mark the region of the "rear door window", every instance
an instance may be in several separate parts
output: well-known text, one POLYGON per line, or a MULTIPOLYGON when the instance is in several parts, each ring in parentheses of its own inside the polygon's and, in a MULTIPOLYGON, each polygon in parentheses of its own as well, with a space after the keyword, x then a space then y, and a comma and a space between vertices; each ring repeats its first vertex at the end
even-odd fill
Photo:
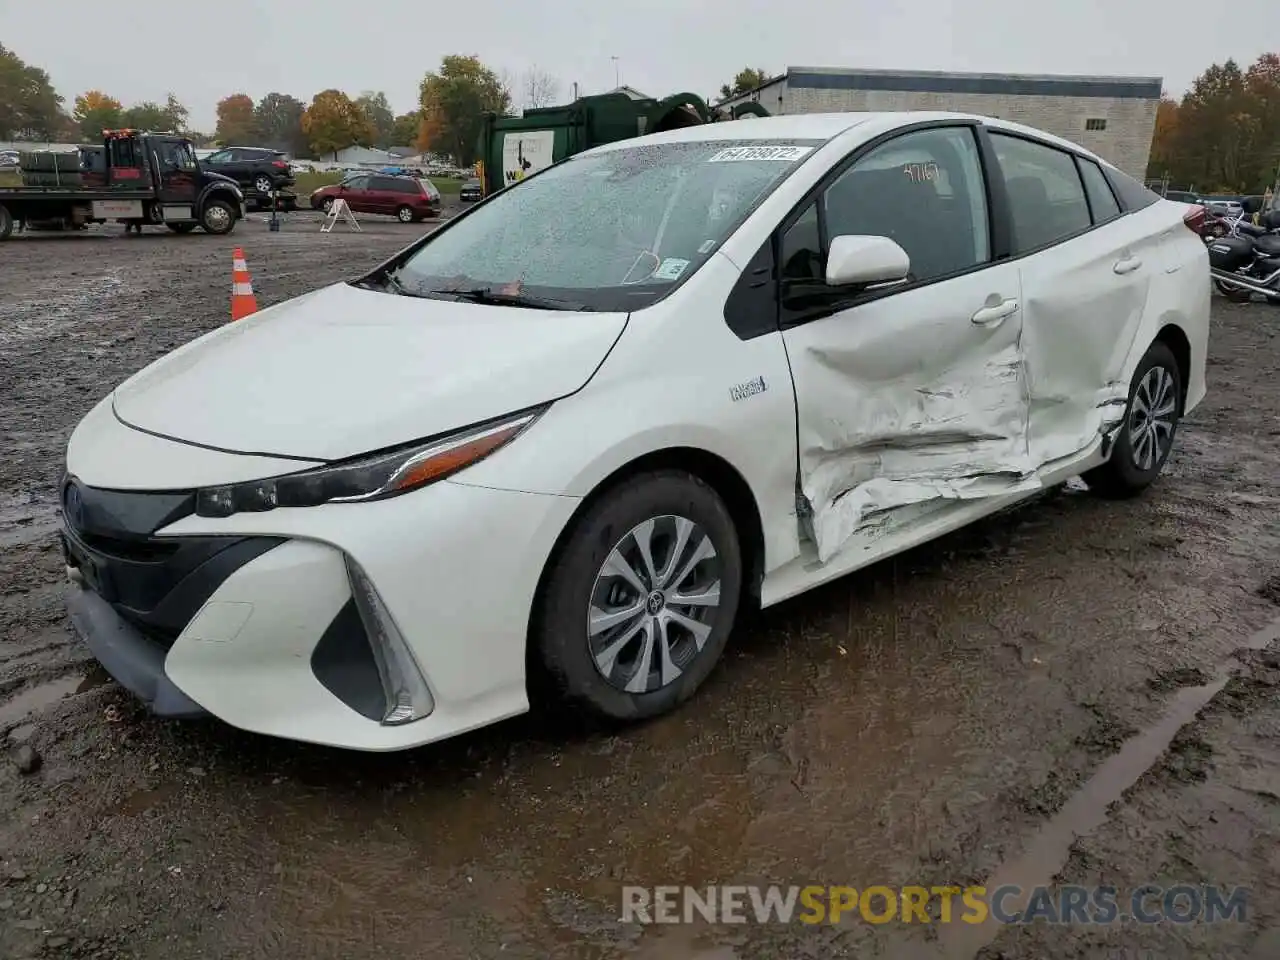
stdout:
POLYGON ((990 138, 999 163, 1010 203, 1014 236, 1014 253, 1021 254, 1056 243, 1090 228, 1092 222, 1083 184, 1072 154, 1035 141, 991 131, 990 138))

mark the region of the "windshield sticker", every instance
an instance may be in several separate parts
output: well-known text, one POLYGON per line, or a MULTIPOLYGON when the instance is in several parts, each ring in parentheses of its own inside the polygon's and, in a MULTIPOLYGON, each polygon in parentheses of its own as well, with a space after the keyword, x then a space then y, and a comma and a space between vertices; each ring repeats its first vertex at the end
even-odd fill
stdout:
POLYGON ((768 161, 798 162, 814 149, 810 146, 788 145, 778 145, 776 146, 747 146, 727 148, 719 151, 708 158, 707 162, 768 161))
POLYGON ((668 258, 664 259, 652 275, 652 279, 667 280, 676 280, 689 265, 690 261, 678 258, 668 258))

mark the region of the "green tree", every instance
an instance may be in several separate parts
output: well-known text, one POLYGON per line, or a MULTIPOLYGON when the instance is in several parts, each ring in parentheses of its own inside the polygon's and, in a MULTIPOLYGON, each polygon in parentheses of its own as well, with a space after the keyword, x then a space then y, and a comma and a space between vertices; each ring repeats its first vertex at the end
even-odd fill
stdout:
POLYGON ((417 147, 448 155, 460 166, 470 166, 477 159, 477 141, 481 130, 483 112, 506 114, 511 109, 511 95, 495 72, 482 64, 477 56, 451 55, 443 58, 439 72, 427 73, 420 86, 422 121, 417 147))
POLYGON ((214 135, 222 145, 250 144, 259 138, 255 117, 253 100, 246 94, 236 93, 221 100, 217 105, 217 127, 214 135))
POLYGON ((359 105, 342 91, 330 89, 318 93, 302 117, 302 127, 308 138, 311 147, 318 157, 330 154, 354 145, 369 146, 373 137, 373 130, 359 105))
POLYGON ((408 146, 415 143, 421 126, 421 111, 414 111, 396 117, 391 138, 393 146, 408 146))
POLYGON ((81 135, 90 142, 102 140, 102 130, 122 127, 122 107, 121 102, 97 90, 90 90, 75 99, 73 116, 80 129, 81 135))
POLYGON ((255 123, 260 137, 266 145, 289 152, 296 157, 310 153, 310 147, 302 127, 302 118, 306 108, 303 102, 291 96, 273 91, 262 98, 254 109, 255 123))
POLYGON ((14 53, 0 45, 0 139, 13 139, 52 140, 58 135, 64 122, 61 106, 64 100, 53 88, 45 71, 27 64, 14 53))
POLYGON ((764 69, 747 67, 737 73, 732 83, 723 85, 720 89, 721 98, 726 99, 749 91, 761 86, 768 81, 769 75, 764 69))
POLYGON ((362 111, 372 130, 372 145, 385 149, 398 144, 392 143, 395 127, 395 116, 384 92, 366 91, 355 101, 362 111))
POLYGON ((187 124, 188 110, 170 93, 165 104, 146 101, 134 105, 123 111, 121 120, 122 126, 161 132, 184 132, 187 124))

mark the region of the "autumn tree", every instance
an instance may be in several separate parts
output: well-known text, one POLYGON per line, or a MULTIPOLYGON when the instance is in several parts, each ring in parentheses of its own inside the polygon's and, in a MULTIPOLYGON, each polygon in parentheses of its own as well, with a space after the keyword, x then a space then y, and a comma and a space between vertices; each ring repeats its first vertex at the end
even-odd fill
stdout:
POLYGON ((535 109, 548 106, 554 102, 558 95, 559 89, 559 82, 551 75, 535 67, 529 70, 522 76, 521 84, 523 107, 535 109))
POLYGON ((764 69, 747 67, 737 73, 732 83, 723 85, 720 89, 721 98, 726 99, 749 91, 761 86, 768 81, 769 75, 764 69))
POLYGON ((254 121, 257 134, 263 143, 275 149, 287 151, 296 157, 310 152, 310 145, 302 127, 302 119, 306 106, 303 102, 292 96, 276 92, 265 94, 254 109, 254 121))
POLYGON ((64 99, 53 89, 46 71, 27 64, 14 53, 0 45, 0 139, 53 140, 61 131, 65 117, 61 108, 64 99))
POLYGON ((475 55, 451 55, 443 58, 439 71, 426 74, 420 86, 422 121, 416 146, 420 149, 448 155, 461 166, 470 166, 477 158, 477 143, 482 127, 482 115, 486 112, 507 113, 511 106, 511 95, 495 72, 481 63, 475 55))
POLYGON ((223 145, 240 144, 248 144, 258 139, 254 101, 245 93, 235 93, 219 101, 217 105, 217 126, 215 132, 216 139, 223 145))
POLYGON ((374 131, 360 106, 346 94, 336 89, 330 89, 318 93, 302 116, 302 127, 308 138, 311 147, 317 155, 334 154, 338 151, 354 145, 368 146, 372 142, 374 131))
POLYGON ((421 111, 415 111, 395 117, 392 136, 393 145, 400 146, 406 146, 414 144, 418 136, 421 124, 421 111))
POLYGON ((120 101, 97 90, 90 90, 75 98, 73 115, 83 137, 92 141, 101 140, 103 130, 117 128, 122 125, 122 105, 120 101))
POLYGON ((395 127, 395 115, 384 92, 365 91, 356 101, 372 130, 372 144, 383 149, 397 144, 392 143, 395 127))

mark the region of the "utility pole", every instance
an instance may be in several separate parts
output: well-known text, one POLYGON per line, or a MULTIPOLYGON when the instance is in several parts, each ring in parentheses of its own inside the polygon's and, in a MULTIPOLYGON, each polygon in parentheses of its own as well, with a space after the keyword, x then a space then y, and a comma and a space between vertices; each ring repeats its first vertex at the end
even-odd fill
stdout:
POLYGON ((611 56, 611 60, 613 61, 615 68, 615 89, 621 86, 620 79, 620 58, 617 56, 611 56))

